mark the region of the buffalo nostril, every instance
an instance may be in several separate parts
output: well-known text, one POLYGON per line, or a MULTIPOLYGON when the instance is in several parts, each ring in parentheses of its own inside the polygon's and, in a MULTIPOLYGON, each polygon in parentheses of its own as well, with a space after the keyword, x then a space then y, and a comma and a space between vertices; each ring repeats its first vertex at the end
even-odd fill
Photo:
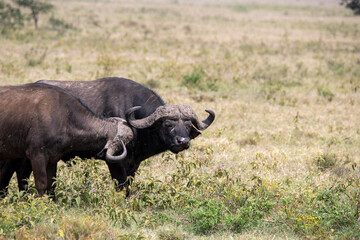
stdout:
POLYGON ((176 144, 180 145, 183 141, 185 139, 182 137, 176 137, 175 141, 176 139, 176 144))
POLYGON ((189 144, 190 141, 189 138, 179 137, 176 138, 176 143, 179 145, 185 145, 189 144))

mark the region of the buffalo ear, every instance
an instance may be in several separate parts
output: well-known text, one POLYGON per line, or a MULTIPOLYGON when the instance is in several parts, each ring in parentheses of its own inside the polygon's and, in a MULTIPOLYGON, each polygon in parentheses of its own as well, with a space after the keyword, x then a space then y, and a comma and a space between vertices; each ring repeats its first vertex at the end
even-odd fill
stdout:
POLYGON ((100 152, 96 154, 96 157, 100 159, 105 159, 105 156, 106 152, 108 149, 110 145, 111 141, 108 141, 104 147, 100 152))
POLYGON ((100 159, 105 159, 105 156, 107 149, 103 148, 100 152, 96 154, 96 157, 100 159))
POLYGON ((197 129, 192 126, 190 132, 190 138, 193 139, 200 135, 201 134, 197 129))

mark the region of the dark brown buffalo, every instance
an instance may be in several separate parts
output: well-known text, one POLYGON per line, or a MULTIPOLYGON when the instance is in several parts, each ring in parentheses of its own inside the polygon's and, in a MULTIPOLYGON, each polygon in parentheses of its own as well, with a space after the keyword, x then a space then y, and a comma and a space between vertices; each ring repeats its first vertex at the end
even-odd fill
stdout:
MULTIPOLYGON (((43 84, 51 84, 65 89, 78 97, 95 112, 105 117, 118 117, 125 118, 128 110, 127 118, 132 122, 134 134, 134 139, 127 146, 128 153, 126 159, 125 164, 106 162, 109 168, 112 177, 118 181, 118 188, 121 189, 128 184, 127 177, 130 176, 134 177, 136 171, 142 161, 152 156, 168 150, 177 153, 189 148, 191 139, 195 138, 201 133, 197 130, 204 130, 212 123, 215 117, 214 111, 206 110, 210 115, 203 121, 199 121, 197 116, 189 106, 179 106, 167 105, 158 94, 145 86, 128 79, 120 78, 105 78, 92 81, 60 81, 44 80, 39 82, 43 84), (141 122, 134 119, 142 119, 144 118, 148 119, 141 122)), ((5 189, 8 184, 13 173, 17 171, 19 190, 23 189, 26 182, 21 180, 29 177, 32 170, 23 163, 16 165, 13 163, 4 163, 1 172, 3 177, 0 177, 0 189, 5 189)), ((88 153, 85 157, 91 157, 88 153)), ((69 157, 76 155, 70 154, 69 157)))
POLYGON ((6 160, 11 163, 25 159, 29 159, 34 173, 35 185, 40 197, 47 191, 53 192, 52 184, 56 175, 57 162, 68 153, 92 152, 92 155, 105 154, 108 161, 122 163, 126 157, 127 152, 125 146, 133 137, 133 132, 123 119, 113 118, 106 119, 94 113, 89 109, 78 99, 60 88, 43 84, 28 84, 24 85, 0 87, 0 162, 6 160), (123 153, 119 156, 113 156, 119 152, 123 153))

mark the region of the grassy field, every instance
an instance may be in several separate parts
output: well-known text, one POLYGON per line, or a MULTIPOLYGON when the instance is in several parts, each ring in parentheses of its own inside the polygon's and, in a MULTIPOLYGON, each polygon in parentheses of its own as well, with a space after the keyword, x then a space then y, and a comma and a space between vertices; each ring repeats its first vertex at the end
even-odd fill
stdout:
POLYGON ((75 80, 90 80, 107 76, 126 77, 144 84, 158 92, 168 104, 189 104, 201 118, 206 118, 205 107, 214 110, 217 116, 215 122, 199 137, 193 141, 190 149, 177 155, 166 153, 151 158, 142 163, 132 188, 132 196, 126 200, 123 194, 115 191, 108 172, 103 162, 73 160, 78 163, 69 168, 61 164, 58 172, 57 203, 45 198, 34 198, 34 188, 25 193, 17 191, 15 177, 11 183, 9 195, 0 202, 0 238, 33 239, 360 239, 360 19, 334 1, 290 1, 200 1, 194 4, 189 1, 52 1, 56 7, 52 13, 40 17, 39 30, 35 31, 30 23, 23 28, 0 35, 0 85, 21 84, 43 79, 75 80))

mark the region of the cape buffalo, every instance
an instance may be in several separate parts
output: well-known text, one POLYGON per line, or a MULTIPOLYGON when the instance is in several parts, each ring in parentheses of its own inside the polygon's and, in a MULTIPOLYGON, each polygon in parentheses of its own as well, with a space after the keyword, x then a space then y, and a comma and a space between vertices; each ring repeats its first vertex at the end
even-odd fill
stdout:
MULTIPOLYGON (((115 78, 105 78, 92 81, 65 81, 43 80, 38 83, 54 85, 65 89, 78 97, 95 112, 106 117, 119 117, 123 118, 127 117, 130 122, 134 132, 134 139, 127 146, 128 153, 126 157, 126 165, 117 163, 106 162, 110 171, 112 177, 118 181, 117 187, 120 189, 128 185, 127 176, 134 177, 136 171, 142 161, 152 156, 168 150, 177 153, 190 147, 190 140, 195 138, 201 133, 197 130, 205 130, 214 120, 215 116, 214 112, 210 110, 205 110, 210 114, 203 122, 199 121, 197 116, 189 106, 178 106, 168 105, 163 101, 159 95, 150 89, 140 84, 128 79, 113 77, 115 78), (136 120, 146 118, 142 121, 136 120), (135 106, 141 106, 140 109, 135 106)), ((9 164, 1 169, 4 177, 0 177, 0 189, 5 189, 13 173, 16 169, 18 178, 19 189, 23 189, 25 182, 20 180, 28 178, 30 174, 29 167, 19 166, 13 164, 9 164)))
POLYGON ((106 119, 94 113, 79 100, 59 87, 36 83, 17 86, 10 86, 0 87, 0 160, 6 160, 10 162, 16 162, 26 158, 30 160, 34 175, 36 189, 41 197, 45 191, 53 192, 52 184, 56 175, 57 162, 68 153, 92 152, 92 155, 104 154, 107 161, 116 162, 121 165, 127 154, 125 145, 133 139, 133 131, 122 118, 112 118, 106 119), (114 156, 118 151, 122 151, 121 156, 114 156))

